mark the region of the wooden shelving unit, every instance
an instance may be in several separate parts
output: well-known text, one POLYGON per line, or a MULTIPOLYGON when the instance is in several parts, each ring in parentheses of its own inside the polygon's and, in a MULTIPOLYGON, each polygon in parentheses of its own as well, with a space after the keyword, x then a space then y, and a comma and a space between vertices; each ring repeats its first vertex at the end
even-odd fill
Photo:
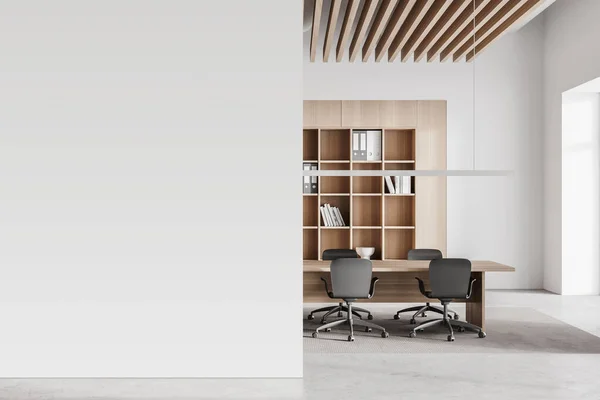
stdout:
MULTIPOLYGON (((303 239, 303 255, 306 260, 320 260, 323 250, 330 248, 355 248, 361 246, 376 247, 372 259, 405 259, 409 249, 413 248, 415 243, 415 205, 416 197, 414 181, 412 194, 387 194, 384 178, 380 176, 361 176, 357 177, 330 176, 318 178, 318 193, 314 195, 303 195, 303 239), (319 208, 325 202, 339 208, 347 227, 324 227, 319 208)), ((305 162, 317 162, 319 170, 381 170, 414 169, 416 164, 415 137, 416 133, 415 129, 382 129, 382 149, 383 159, 379 161, 351 161, 351 140, 352 128, 312 128, 303 130, 303 157, 305 162)))

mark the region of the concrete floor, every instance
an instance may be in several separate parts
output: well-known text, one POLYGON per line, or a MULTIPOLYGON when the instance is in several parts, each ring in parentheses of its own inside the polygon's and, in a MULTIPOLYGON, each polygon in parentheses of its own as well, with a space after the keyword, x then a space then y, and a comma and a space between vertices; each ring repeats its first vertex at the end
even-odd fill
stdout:
MULTIPOLYGON (((548 354, 326 354, 305 354, 305 376, 304 380, 222 379, 158 379, 146 380, 124 379, 82 379, 72 380, 50 379, 34 380, 22 379, 0 380, 0 399, 79 399, 111 400, 130 399, 328 399, 343 398, 347 400, 372 398, 378 400, 403 398, 420 399, 463 399, 467 398, 488 399, 600 399, 600 355, 548 354)), ((564 297, 538 291, 487 291, 488 307, 531 307, 600 337, 600 297, 564 297)), ((379 305, 371 308, 375 312, 389 312, 397 307, 393 305, 379 305)))

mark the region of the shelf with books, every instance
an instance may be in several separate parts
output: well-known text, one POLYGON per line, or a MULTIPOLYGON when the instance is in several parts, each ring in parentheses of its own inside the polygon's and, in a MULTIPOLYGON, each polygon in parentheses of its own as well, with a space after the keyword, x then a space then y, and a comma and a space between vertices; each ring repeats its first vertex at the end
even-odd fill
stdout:
POLYGON ((350 217, 350 200, 349 196, 336 196, 322 195, 320 198, 320 203, 317 209, 319 211, 320 221, 319 227, 340 227, 338 224, 340 218, 341 220, 342 227, 349 225, 350 217), (332 214, 337 217, 332 218, 332 214), (339 211, 339 214, 336 212, 339 211))

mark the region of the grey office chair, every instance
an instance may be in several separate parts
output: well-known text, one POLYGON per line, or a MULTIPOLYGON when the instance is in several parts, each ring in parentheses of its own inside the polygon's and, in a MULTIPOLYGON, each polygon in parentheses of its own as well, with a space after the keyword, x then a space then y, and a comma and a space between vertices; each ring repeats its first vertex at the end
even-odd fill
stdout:
MULTIPOLYGON (((443 314, 443 309, 432 305, 428 302, 423 306, 416 306, 407 308, 400 310, 394 315, 394 319, 398 320, 401 313, 408 312, 415 312, 410 321, 411 324, 416 324, 416 317, 418 316, 427 317, 426 311, 434 312, 439 314, 443 314)), ((442 252, 437 249, 411 249, 408 253, 408 260, 431 260, 443 258, 442 252)), ((448 312, 454 314, 454 319, 458 321, 459 315, 454 311, 448 308, 448 312)))
POLYGON ((384 328, 371 322, 360 320, 354 321, 353 314, 353 303, 358 299, 369 299, 373 297, 376 282, 379 278, 372 278, 372 264, 370 260, 364 259, 338 259, 331 262, 330 271, 332 291, 330 291, 326 280, 321 278, 325 285, 325 289, 329 297, 335 299, 342 299, 345 303, 348 310, 347 316, 318 327, 312 335, 313 338, 317 338, 319 331, 324 330, 328 332, 334 327, 346 323, 350 326, 350 334, 347 341, 354 341, 354 324, 365 327, 365 332, 370 332, 374 329, 381 330, 381 337, 386 338, 390 335, 384 328))
MULTIPOLYGON (((314 320, 314 313, 325 312, 320 322, 324 325, 327 321, 327 317, 336 312, 338 317, 342 317, 344 312, 348 312, 348 308, 341 302, 336 306, 328 306, 311 311, 307 318, 309 320, 314 320)), ((356 251, 352 249, 328 249, 323 251, 322 258, 324 260, 331 260, 331 261, 342 258, 357 258, 359 257, 356 251)), ((354 307, 352 311, 358 317, 362 319, 362 317, 358 312, 366 313, 369 320, 373 320, 373 316, 371 312, 365 309, 357 307, 354 307)))
POLYGON ((421 331, 425 328, 438 325, 446 325, 450 333, 447 338, 448 341, 454 341, 453 327, 458 328, 459 333, 467 329, 478 333, 479 338, 484 338, 486 335, 482 328, 466 322, 449 319, 447 309, 450 302, 454 299, 469 299, 472 293, 472 286, 475 279, 471 279, 471 262, 466 259, 457 259, 435 259, 430 262, 429 269, 430 291, 425 290, 424 282, 420 279, 416 278, 419 282, 419 288, 422 294, 431 299, 436 298, 442 303, 444 310, 442 319, 429 320, 422 323, 413 329, 408 336, 415 337, 417 330, 421 331))

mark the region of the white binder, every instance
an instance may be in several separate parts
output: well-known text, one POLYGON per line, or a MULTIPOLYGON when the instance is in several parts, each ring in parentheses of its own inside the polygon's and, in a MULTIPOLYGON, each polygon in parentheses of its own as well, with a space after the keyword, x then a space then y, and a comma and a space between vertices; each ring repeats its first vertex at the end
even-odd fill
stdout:
MULTIPOLYGON (((311 193, 311 181, 310 176, 303 176, 303 193, 311 193)), ((307 171, 311 169, 311 164, 309 163, 303 163, 303 170, 307 171)))
POLYGON ((357 131, 353 131, 352 134, 352 159, 354 160, 358 160, 359 158, 360 144, 360 133, 357 131))
MULTIPOLYGON (((318 177, 316 176, 311 176, 310 183, 310 192, 308 193, 314 193, 314 194, 318 193, 318 177)), ((314 163, 310 163, 310 169, 313 170, 318 170, 318 164, 314 163)))
POLYGON ((367 155, 366 156, 366 160, 373 161, 381 161, 382 159, 381 153, 382 143, 382 130, 371 130, 366 132, 366 137, 367 141, 366 146, 367 155))
POLYGON ((367 133, 366 131, 362 131, 361 133, 360 131, 360 150, 359 154, 360 156, 359 160, 367 160, 367 133))

